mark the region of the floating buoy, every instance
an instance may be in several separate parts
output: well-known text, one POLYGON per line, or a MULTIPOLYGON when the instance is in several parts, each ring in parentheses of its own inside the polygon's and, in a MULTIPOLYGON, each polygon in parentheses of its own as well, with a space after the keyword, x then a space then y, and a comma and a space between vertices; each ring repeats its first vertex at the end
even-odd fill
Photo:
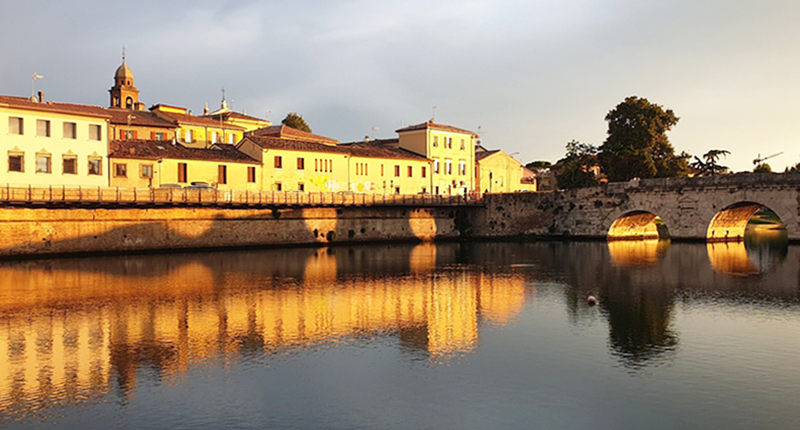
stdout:
POLYGON ((595 296, 591 295, 589 297, 588 295, 587 302, 588 306, 595 306, 599 301, 595 296))

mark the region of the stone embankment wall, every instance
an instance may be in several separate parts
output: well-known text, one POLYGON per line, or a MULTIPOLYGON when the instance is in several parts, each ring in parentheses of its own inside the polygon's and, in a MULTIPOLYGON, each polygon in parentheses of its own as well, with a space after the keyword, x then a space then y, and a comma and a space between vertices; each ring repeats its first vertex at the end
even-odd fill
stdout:
POLYGON ((0 257, 93 252, 123 252, 149 250, 282 245, 323 244, 333 242, 528 237, 605 239, 615 221, 628 230, 627 236, 653 236, 643 225, 643 220, 659 215, 673 239, 696 240, 736 239, 742 236, 749 217, 761 206, 769 206, 784 222, 790 240, 800 241, 800 175, 757 175, 749 174, 696 179, 659 179, 607 184, 598 187, 551 193, 520 193, 485 196, 485 206, 442 208, 374 207, 311 208, 278 210, 262 209, 182 208, 66 209, 0 208, 0 257))
POLYGON ((386 208, 319 208, 284 210, 250 209, 178 208, 154 209, 38 209, 8 208, 0 209, 0 256, 6 257, 95 252, 126 252, 148 250, 314 244, 398 240, 432 240, 436 238, 457 238, 457 209, 386 208))

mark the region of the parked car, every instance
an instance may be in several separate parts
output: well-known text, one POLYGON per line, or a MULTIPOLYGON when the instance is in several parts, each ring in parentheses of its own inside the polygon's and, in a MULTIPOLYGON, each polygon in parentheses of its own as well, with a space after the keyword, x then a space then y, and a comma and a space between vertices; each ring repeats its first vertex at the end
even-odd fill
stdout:
POLYGON ((191 189, 210 190, 216 190, 214 187, 205 182, 193 182, 189 185, 183 188, 191 189))
POLYGON ((178 184, 173 184, 169 183, 167 184, 162 184, 158 187, 160 188, 179 189, 183 188, 182 186, 178 184))

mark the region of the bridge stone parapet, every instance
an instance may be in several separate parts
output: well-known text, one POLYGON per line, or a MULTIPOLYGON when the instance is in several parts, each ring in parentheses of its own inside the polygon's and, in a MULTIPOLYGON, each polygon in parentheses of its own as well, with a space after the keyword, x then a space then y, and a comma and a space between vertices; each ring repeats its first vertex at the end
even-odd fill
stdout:
POLYGON ((525 193, 493 195, 485 197, 486 209, 475 212, 474 234, 491 237, 523 235, 565 237, 606 238, 614 221, 628 215, 649 213, 661 218, 673 239, 696 240, 741 239, 745 225, 756 209, 765 206, 773 210, 783 221, 790 240, 800 241, 800 174, 737 174, 698 178, 673 178, 637 180, 621 183, 611 183, 596 187, 547 193, 525 193))

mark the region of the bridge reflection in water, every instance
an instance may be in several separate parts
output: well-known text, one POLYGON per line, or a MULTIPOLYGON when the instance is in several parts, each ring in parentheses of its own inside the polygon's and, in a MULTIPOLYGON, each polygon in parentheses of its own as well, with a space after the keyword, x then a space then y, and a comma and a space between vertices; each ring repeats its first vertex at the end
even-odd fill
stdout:
POLYGON ((132 394, 141 371, 149 371, 168 381, 207 359, 238 360, 251 356, 263 357, 327 345, 356 342, 379 335, 397 338, 404 351, 435 363, 465 354, 476 347, 479 325, 506 323, 519 312, 531 290, 518 275, 446 269, 457 260, 458 245, 423 244, 415 246, 309 249, 236 253, 235 259, 220 253, 21 262, 0 264, 0 411, 29 406, 45 400, 50 404, 79 401, 118 390, 123 397, 132 394))

